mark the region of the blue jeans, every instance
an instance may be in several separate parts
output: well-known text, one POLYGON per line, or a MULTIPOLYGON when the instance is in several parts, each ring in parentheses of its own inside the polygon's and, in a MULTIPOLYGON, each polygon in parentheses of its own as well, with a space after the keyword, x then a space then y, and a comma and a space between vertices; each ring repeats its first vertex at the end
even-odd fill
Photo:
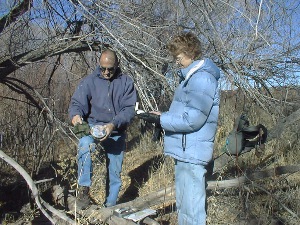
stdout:
POLYGON ((176 199, 176 204, 178 215, 178 225, 206 225, 206 208, 205 210, 206 199, 205 176, 206 170, 203 165, 198 165, 175 160, 175 177, 176 199))
MULTIPOLYGON (((116 204, 119 192, 121 185, 121 179, 120 175, 124 156, 125 144, 125 133, 120 135, 112 135, 106 140, 101 143, 104 148, 106 156, 107 162, 107 172, 108 170, 107 179, 107 193, 105 205, 108 206, 112 206, 116 204)), ((95 139, 91 136, 84 136, 79 140, 78 149, 78 182, 79 186, 91 186, 92 170, 92 165, 91 152, 95 152, 95 139)))

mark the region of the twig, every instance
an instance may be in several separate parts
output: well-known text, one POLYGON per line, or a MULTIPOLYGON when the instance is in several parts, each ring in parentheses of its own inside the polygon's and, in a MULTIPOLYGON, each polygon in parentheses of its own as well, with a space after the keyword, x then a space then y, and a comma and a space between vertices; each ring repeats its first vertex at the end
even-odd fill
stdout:
POLYGON ((51 181, 55 178, 48 178, 50 179, 45 179, 37 181, 34 181, 34 184, 37 184, 51 181))
POLYGON ((255 36, 257 39, 258 35, 258 24, 260 19, 261 11, 263 0, 261 0, 260 3, 259 7, 259 11, 257 21, 255 27, 255 36))

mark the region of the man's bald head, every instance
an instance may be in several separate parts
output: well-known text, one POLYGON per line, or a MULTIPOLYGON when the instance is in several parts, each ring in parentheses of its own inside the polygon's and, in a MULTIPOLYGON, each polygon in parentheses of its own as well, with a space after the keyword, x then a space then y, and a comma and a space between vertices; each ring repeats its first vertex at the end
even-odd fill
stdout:
POLYGON ((100 59, 100 63, 101 65, 101 60, 104 61, 110 61, 114 63, 118 64, 118 58, 115 51, 108 49, 104 50, 101 54, 100 59))
POLYGON ((118 66, 119 62, 118 63, 118 58, 115 52, 109 49, 103 51, 100 57, 100 66, 102 74, 102 75, 105 79, 109 79, 112 78, 118 66))

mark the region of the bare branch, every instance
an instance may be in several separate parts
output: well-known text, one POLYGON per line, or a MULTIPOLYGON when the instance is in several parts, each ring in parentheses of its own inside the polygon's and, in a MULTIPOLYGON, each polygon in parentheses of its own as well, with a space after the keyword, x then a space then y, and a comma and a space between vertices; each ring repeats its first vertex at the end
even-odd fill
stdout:
MULTIPOLYGON (((7 155, 1 150, 0 151, 0 155, 1 159, 2 159, 10 165, 14 167, 20 174, 25 180, 27 183, 32 192, 32 194, 36 203, 38 207, 45 216, 50 220, 52 224, 56 224, 56 220, 49 215, 45 210, 43 206, 44 201, 40 199, 39 192, 34 182, 26 171, 17 163, 10 157, 7 155)), ((48 209, 49 209, 62 219, 63 219, 71 224, 75 224, 76 223, 63 214, 55 210, 47 204, 46 205, 48 209)))
POLYGON ((4 29, 6 27, 17 20, 17 18, 30 10, 32 6, 33 0, 22 0, 19 5, 15 6, 9 13, 1 18, 0 19, 0 34, 4 29))
POLYGON ((0 60, 0 79, 2 79, 19 68, 29 64, 49 57, 66 53, 74 52, 91 51, 89 50, 99 51, 100 42, 94 41, 90 43, 87 41, 83 41, 75 39, 75 40, 65 39, 67 40, 60 40, 58 43, 56 42, 46 46, 41 46, 40 48, 18 55, 12 58, 7 58, 0 60))

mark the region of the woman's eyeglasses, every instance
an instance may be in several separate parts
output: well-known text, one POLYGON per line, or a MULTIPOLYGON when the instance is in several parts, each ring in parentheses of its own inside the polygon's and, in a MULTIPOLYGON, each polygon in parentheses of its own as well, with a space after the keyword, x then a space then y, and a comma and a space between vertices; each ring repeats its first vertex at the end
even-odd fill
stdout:
POLYGON ((115 70, 115 67, 108 67, 110 68, 104 67, 100 67, 101 71, 104 72, 107 70, 111 73, 112 72, 115 70))
POLYGON ((183 56, 179 57, 178 56, 174 59, 175 63, 181 63, 181 62, 184 57, 183 56))

